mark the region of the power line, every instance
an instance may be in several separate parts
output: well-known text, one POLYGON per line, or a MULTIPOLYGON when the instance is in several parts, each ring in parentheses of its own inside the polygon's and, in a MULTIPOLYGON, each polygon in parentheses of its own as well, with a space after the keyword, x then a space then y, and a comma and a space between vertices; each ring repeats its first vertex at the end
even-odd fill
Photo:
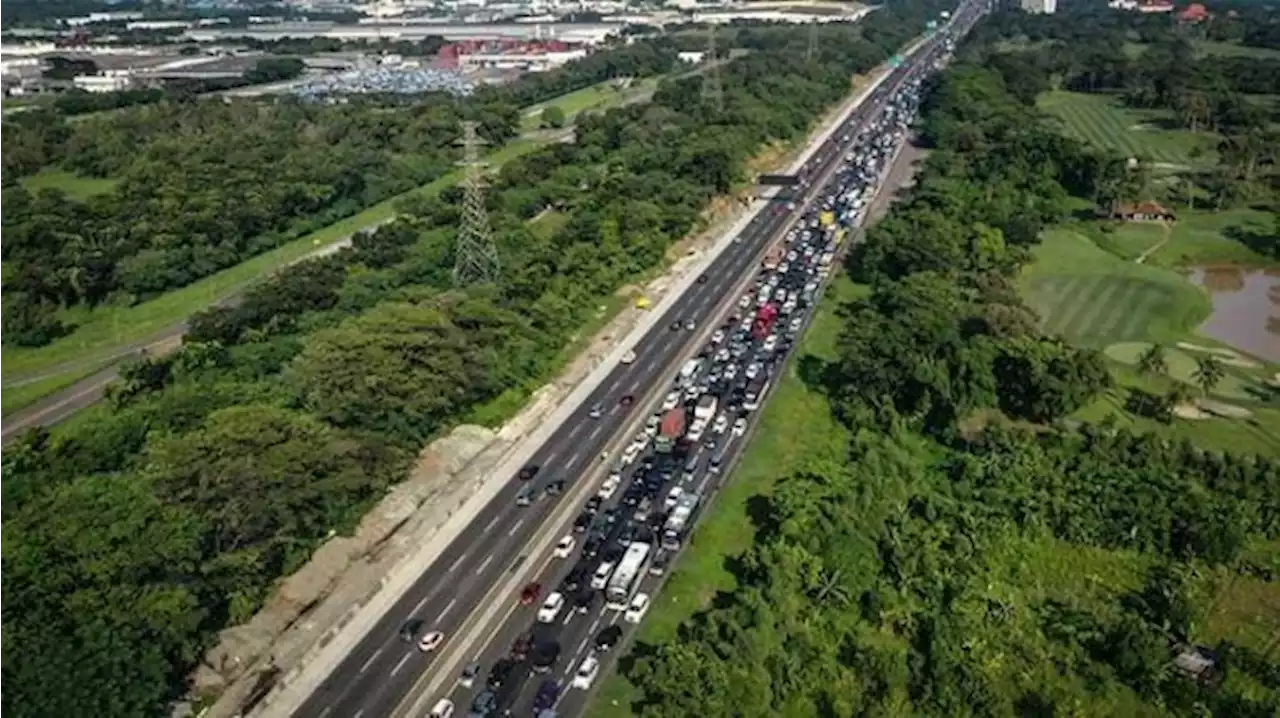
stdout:
POLYGON ((708 43, 706 53, 709 65, 706 71, 702 91, 702 96, 704 100, 709 102, 716 108, 717 112, 723 111, 723 91, 719 69, 719 62, 717 57, 716 38, 716 29, 715 22, 710 22, 708 30, 708 43))
POLYGON ((465 169, 464 188, 464 206, 457 240, 453 281, 455 286, 460 288, 471 284, 497 281, 500 274, 500 263, 498 251, 493 239, 485 203, 485 189, 484 164, 479 158, 479 148, 486 143, 477 133, 478 122, 462 122, 464 134, 461 143, 464 149, 463 165, 465 169))

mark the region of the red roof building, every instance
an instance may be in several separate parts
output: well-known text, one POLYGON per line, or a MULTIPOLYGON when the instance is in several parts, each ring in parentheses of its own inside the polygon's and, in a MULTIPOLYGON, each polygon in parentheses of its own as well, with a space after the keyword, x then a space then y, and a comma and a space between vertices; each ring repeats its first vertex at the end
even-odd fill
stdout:
POLYGON ((1209 18, 1209 14, 1205 6, 1199 3, 1192 3, 1178 14, 1178 18, 1180 22, 1189 23, 1199 23, 1209 18))

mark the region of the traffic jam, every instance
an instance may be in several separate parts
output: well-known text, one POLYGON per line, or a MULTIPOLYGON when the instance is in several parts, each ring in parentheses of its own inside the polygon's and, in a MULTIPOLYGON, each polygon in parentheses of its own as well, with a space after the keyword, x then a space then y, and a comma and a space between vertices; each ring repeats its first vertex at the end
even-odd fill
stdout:
MULTIPOLYGON (((883 174, 903 143, 918 107, 922 73, 917 70, 888 95, 875 118, 842 136, 843 162, 824 189, 779 241, 767 249, 756 278, 700 352, 681 366, 658 410, 649 417, 555 547, 552 575, 565 574, 557 584, 529 583, 516 599, 533 614, 533 624, 516 638, 504 657, 487 666, 472 662, 462 670, 451 696, 438 700, 430 716, 450 718, 465 705, 473 718, 506 715, 552 718, 570 691, 589 691, 601 675, 605 655, 621 643, 628 626, 642 622, 676 553, 681 549, 710 491, 716 488, 761 405, 807 321, 846 237, 862 223, 883 174)), ((531 482, 516 500, 525 506, 538 499, 531 482)), ((677 319, 670 331, 692 330, 691 321, 677 319)), ((532 480, 537 468, 520 476, 532 480)))

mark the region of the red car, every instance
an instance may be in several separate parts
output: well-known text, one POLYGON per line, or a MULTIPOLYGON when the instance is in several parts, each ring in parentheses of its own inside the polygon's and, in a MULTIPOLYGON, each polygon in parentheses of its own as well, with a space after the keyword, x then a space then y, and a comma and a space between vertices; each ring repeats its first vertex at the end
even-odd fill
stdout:
POLYGON ((521 605, 532 605, 537 602, 541 591, 541 585, 538 583, 530 583, 521 591, 520 601, 521 605))

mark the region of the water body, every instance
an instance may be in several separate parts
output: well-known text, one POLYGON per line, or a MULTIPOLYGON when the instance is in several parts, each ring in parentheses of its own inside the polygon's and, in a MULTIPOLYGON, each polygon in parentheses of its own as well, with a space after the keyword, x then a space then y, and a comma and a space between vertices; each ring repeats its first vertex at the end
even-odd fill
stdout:
POLYGON ((1192 268, 1189 279, 1210 292, 1213 310, 1209 318, 1199 329, 1202 333, 1265 360, 1280 362, 1280 268, 1261 269, 1227 265, 1192 268))

